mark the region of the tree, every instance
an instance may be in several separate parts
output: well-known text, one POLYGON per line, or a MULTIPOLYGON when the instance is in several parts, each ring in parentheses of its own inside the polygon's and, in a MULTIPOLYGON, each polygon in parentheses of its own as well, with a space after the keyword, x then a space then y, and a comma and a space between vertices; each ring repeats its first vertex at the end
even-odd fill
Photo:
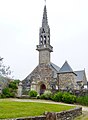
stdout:
POLYGON ((0 57, 0 75, 6 77, 10 75, 11 75, 11 73, 10 66, 5 66, 3 63, 3 58, 0 57))
POLYGON ((16 80, 12 81, 8 84, 9 85, 2 90, 2 95, 4 95, 4 97, 11 98, 12 97, 16 97, 18 86, 18 84, 19 80, 16 80))

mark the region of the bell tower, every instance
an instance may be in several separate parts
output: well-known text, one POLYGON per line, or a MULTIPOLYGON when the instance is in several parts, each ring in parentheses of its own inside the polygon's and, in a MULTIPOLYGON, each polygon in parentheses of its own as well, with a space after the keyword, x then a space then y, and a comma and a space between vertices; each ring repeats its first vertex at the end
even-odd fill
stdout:
POLYGON ((50 53, 53 52, 53 48, 50 44, 50 29, 48 24, 47 13, 46 6, 45 4, 44 9, 42 23, 42 27, 40 28, 39 35, 39 45, 37 45, 37 49, 35 49, 39 51, 39 64, 43 64, 41 63, 46 64, 50 63, 50 53))

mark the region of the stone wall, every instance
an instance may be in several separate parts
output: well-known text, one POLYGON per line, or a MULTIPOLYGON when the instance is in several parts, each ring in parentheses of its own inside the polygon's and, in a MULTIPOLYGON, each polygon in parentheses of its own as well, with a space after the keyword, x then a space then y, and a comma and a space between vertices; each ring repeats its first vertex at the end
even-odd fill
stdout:
POLYGON ((75 89, 76 87, 76 81, 75 77, 76 77, 74 73, 61 73, 59 74, 58 75, 58 79, 59 85, 59 89, 63 89, 61 90, 68 88, 68 87, 72 89, 72 88, 75 89))
MULTIPOLYGON (((82 113, 82 108, 80 107, 78 108, 72 109, 67 111, 57 112, 45 112, 45 115, 44 116, 32 117, 19 118, 11 119, 7 119, 8 120, 72 120, 76 117, 81 115, 82 113)), ((6 119, 5 119, 5 120, 6 120, 6 119)))
POLYGON ((50 63, 50 52, 47 50, 41 50, 43 51, 39 51, 39 64, 44 63, 45 64, 50 63))
POLYGON ((26 90, 27 86, 30 86, 30 90, 31 88, 35 90, 39 93, 40 93, 40 87, 43 83, 46 87, 46 90, 51 90, 52 89, 51 84, 54 80, 54 84, 55 82, 55 81, 53 77, 53 71, 55 71, 53 67, 52 69, 52 65, 51 67, 50 64, 41 64, 37 66, 32 72, 23 82, 23 88, 24 86, 26 90), (27 82, 29 83, 26 83, 27 82))
POLYGON ((51 112, 46 113, 46 120, 72 120, 76 117, 81 115, 82 113, 82 108, 80 108, 82 107, 78 108, 66 111, 60 112, 55 112, 49 113, 51 112))

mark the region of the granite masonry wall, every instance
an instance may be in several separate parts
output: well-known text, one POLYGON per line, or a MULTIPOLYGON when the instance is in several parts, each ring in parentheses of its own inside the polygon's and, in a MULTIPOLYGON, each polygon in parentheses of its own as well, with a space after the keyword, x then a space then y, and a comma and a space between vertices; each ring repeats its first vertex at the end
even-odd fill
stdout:
POLYGON ((76 85, 76 83, 75 74, 73 73, 62 73, 58 74, 59 88, 60 89, 67 89, 65 88, 70 87, 74 89, 76 85))
MULTIPOLYGON (((78 108, 72 109, 67 111, 57 112, 45 112, 45 115, 44 116, 32 117, 19 118, 11 119, 7 119, 8 120, 74 120, 74 118, 81 115, 82 113, 82 107, 80 107, 78 108)), ((6 120, 6 119, 5 119, 5 120, 6 120)))

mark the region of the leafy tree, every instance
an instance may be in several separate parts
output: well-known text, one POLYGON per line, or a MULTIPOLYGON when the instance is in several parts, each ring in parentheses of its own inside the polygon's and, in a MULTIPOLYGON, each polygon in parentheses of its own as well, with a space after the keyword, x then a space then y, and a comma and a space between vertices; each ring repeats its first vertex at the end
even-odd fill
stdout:
POLYGON ((18 84, 18 80, 13 80, 15 81, 11 81, 8 85, 8 87, 7 87, 2 90, 2 94, 6 97, 8 98, 11 97, 16 97, 16 95, 18 87, 17 88, 18 84))
POLYGON ((15 89, 19 88, 17 86, 17 84, 15 81, 11 81, 9 84, 9 88, 15 89))
POLYGON ((6 77, 10 75, 11 75, 11 73, 10 66, 5 66, 3 63, 3 58, 0 57, 0 75, 6 77))

